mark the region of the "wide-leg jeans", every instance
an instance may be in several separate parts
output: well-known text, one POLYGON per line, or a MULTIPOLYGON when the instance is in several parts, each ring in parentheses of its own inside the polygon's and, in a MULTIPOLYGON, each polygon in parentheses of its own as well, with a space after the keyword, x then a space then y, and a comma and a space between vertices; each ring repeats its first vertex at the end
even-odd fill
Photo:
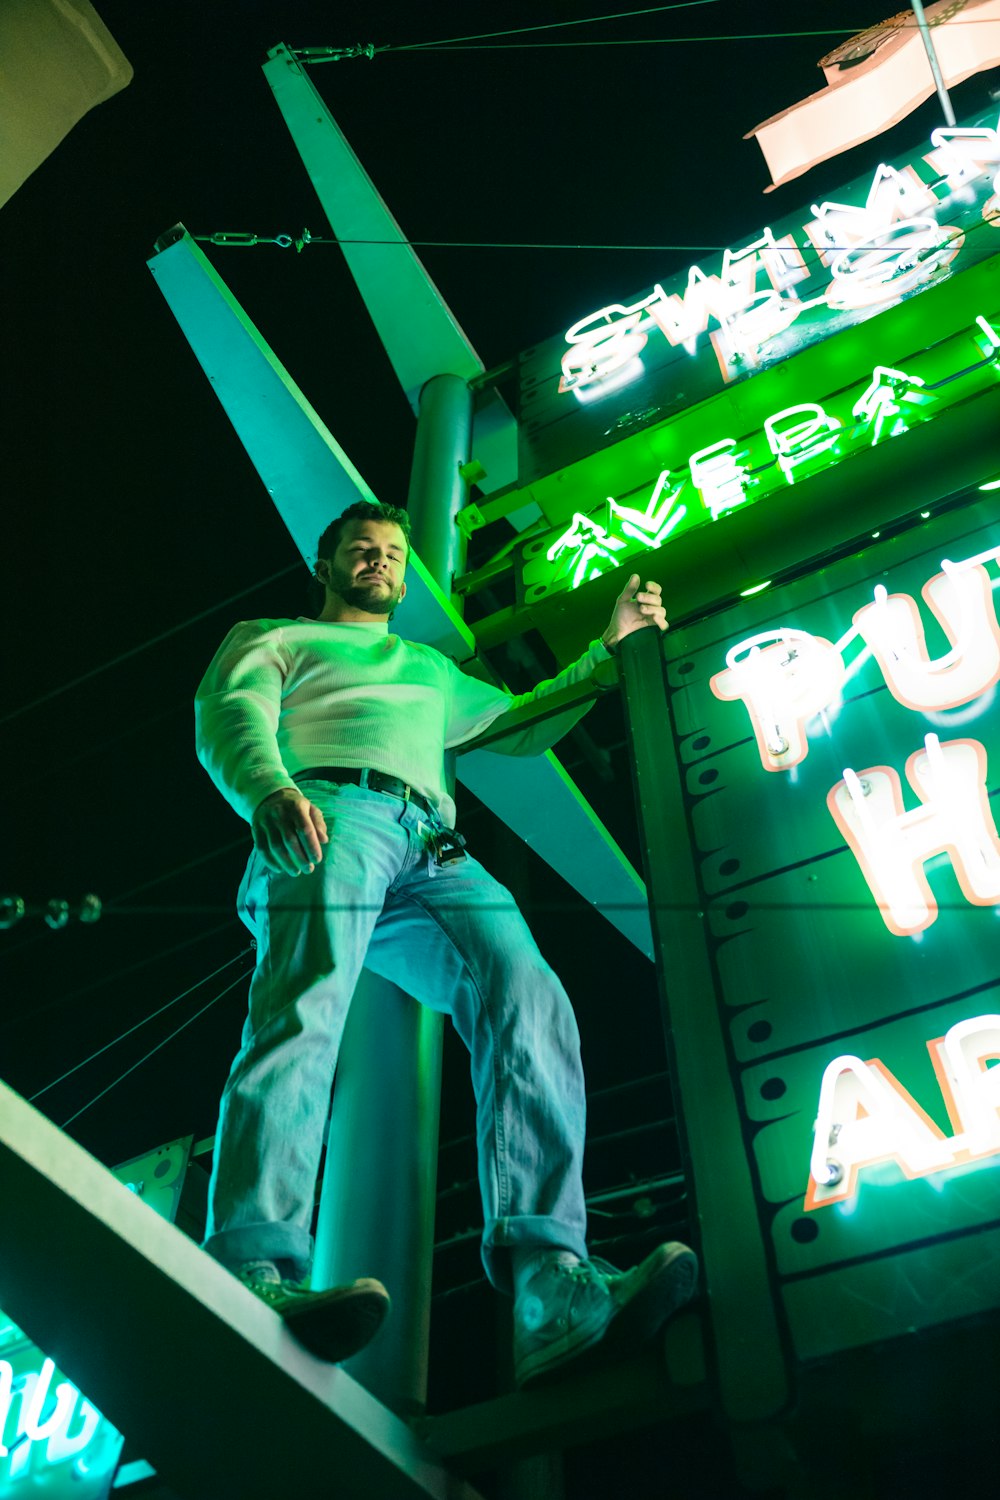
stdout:
POLYGON ((314 873, 293 877, 270 872, 254 850, 240 888, 239 911, 257 940, 257 959, 241 1046, 223 1092, 210 1193, 206 1249, 230 1267, 254 1259, 274 1259, 291 1277, 307 1276, 312 1256, 311 1222, 323 1137, 345 1018, 360 970, 365 965, 431 1008, 448 1014, 469 1051, 476 1106, 479 1177, 484 1216, 483 1261, 493 1284, 510 1289, 509 1247, 550 1244, 586 1256, 582 1164, 586 1105, 577 1027, 570 1000, 538 949, 510 894, 472 857, 439 868, 428 849, 428 835, 441 824, 412 802, 356 785, 303 780, 302 793, 323 811, 331 839, 314 873))

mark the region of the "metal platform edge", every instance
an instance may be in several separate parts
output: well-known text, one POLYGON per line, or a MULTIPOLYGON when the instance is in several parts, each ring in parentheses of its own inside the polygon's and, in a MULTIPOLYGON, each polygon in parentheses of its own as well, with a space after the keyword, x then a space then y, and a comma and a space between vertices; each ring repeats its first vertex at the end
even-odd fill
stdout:
POLYGON ((4 1205, 4 1252, 0 1260, 0 1305, 130 1440, 182 1500, 214 1500, 226 1494, 254 1500, 364 1497, 369 1500, 433 1497, 437 1500, 480 1500, 405 1424, 341 1370, 314 1359, 291 1337, 279 1317, 187 1238, 116 1180, 111 1173, 6 1085, 0 1083, 0 1200, 4 1205))

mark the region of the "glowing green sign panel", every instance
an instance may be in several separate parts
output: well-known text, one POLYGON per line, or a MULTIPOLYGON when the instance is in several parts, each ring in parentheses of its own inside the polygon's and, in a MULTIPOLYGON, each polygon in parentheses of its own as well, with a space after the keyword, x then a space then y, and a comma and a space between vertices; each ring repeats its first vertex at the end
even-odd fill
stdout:
POLYGON ((854 387, 818 402, 803 402, 767 416, 761 431, 741 439, 725 436, 684 457, 677 469, 663 468, 648 489, 618 499, 609 496, 599 507, 575 513, 570 526, 527 545, 521 578, 528 601, 562 590, 573 590, 656 549, 693 527, 715 522, 737 507, 758 503, 861 450, 900 438, 914 426, 930 421, 951 402, 980 389, 1000 374, 1000 317, 991 322, 981 315, 968 335, 947 341, 947 355, 938 350, 933 378, 910 371, 877 365, 862 388, 854 387))
POLYGON ((1000 133, 995 109, 955 126, 935 130, 927 146, 844 187, 833 200, 813 204, 715 257, 626 300, 610 302, 578 319, 566 333, 524 352, 519 362, 519 474, 522 489, 790 358, 950 281, 996 251, 1000 212, 1000 133))

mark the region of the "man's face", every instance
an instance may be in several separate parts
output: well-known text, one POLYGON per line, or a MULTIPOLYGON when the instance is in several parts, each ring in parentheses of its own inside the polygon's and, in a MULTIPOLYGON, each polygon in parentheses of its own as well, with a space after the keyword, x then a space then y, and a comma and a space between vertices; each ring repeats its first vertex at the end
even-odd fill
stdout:
POLYGON ((316 575, 350 607, 375 615, 389 615, 405 596, 406 588, 403 578, 407 555, 407 543, 401 528, 392 522, 353 519, 347 522, 332 560, 319 559, 316 575))

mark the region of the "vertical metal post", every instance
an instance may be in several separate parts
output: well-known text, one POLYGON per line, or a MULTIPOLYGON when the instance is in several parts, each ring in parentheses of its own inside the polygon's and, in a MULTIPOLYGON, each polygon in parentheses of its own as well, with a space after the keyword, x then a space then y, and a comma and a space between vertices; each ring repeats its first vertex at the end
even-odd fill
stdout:
POLYGON ((956 123, 956 117, 944 81, 926 17, 922 0, 911 0, 912 6, 930 66, 938 96, 948 125, 953 127, 956 123))
POLYGON ((624 702, 671 1079, 681 1121, 701 1232, 701 1247, 710 1301, 716 1374, 724 1412, 735 1421, 751 1421, 776 1415, 788 1399, 788 1382, 753 1191, 716 1000, 705 915, 697 878, 666 672, 663 638, 656 629, 641 629, 625 638, 620 650, 624 702))
MULTIPOLYGON (((345 1364, 349 1372, 373 1394, 404 1416, 421 1413, 426 1403, 443 1026, 441 1016, 422 1007, 395 986, 365 971, 353 998, 338 1063, 317 1232, 313 1283, 318 1289, 367 1274, 380 1277, 394 1301, 390 1320, 371 1345, 345 1364)), ((459 468, 468 459, 473 399, 466 381, 446 374, 429 382, 422 394, 409 498, 415 550, 441 587, 450 592, 452 575, 465 561, 454 518, 465 499, 459 468)))
POLYGON ((363 1275, 375 1275, 389 1287, 392 1313, 375 1340, 343 1366, 355 1379, 401 1416, 421 1415, 426 1403, 442 1044, 441 1016, 419 1005, 396 986, 365 970, 354 994, 342 1044, 333 1101, 317 1232, 313 1282, 316 1287, 337 1285, 363 1275))
POLYGON ((421 390, 417 434, 407 505, 412 524, 415 549, 437 583, 450 594, 453 577, 465 569, 465 540, 454 519, 466 501, 466 485, 459 471, 469 458, 472 424, 472 395, 467 381, 458 375, 444 374, 430 379, 421 390))

